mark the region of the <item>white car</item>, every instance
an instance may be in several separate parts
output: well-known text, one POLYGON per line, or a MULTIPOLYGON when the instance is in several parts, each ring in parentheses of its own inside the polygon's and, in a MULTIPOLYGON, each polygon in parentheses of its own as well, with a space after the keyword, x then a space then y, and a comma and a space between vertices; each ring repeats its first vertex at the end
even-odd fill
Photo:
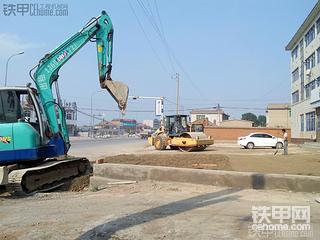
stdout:
POLYGON ((284 142, 282 138, 278 138, 270 134, 266 133, 252 133, 247 136, 241 137, 238 138, 238 144, 243 147, 248 149, 252 149, 256 147, 270 147, 279 149, 284 147, 284 142))

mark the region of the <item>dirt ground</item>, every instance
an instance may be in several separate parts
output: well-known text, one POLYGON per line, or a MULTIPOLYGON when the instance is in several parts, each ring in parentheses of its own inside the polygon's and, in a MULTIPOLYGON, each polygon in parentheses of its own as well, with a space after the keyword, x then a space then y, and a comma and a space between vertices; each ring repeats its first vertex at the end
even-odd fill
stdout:
POLYGON ((230 143, 218 143, 201 152, 181 152, 172 150, 158 151, 154 150, 153 147, 146 147, 144 150, 134 154, 126 154, 104 157, 101 161, 108 163, 115 163, 143 165, 165 166, 186 168, 209 169, 215 169, 236 171, 268 173, 291 174, 316 176, 320 176, 320 151, 314 150, 305 150, 296 145, 289 145, 289 155, 283 156, 283 150, 267 149, 240 149, 236 144, 230 143))
MULTIPOLYGON (((144 181, 131 184, 122 184, 118 181, 112 180, 114 184, 108 185, 111 181, 107 179, 94 177, 91 181, 93 185, 99 186, 100 191, 39 193, 25 198, 16 198, 9 196, 0 196, 0 240, 25 239, 92 239, 133 240, 147 239, 154 240, 167 240, 181 239, 185 240, 202 239, 206 240, 213 239, 249 239, 249 232, 248 227, 253 224, 252 215, 252 206, 310 206, 311 220, 311 239, 319 239, 320 210, 319 204, 313 200, 319 195, 311 193, 295 193, 283 191, 255 190, 244 190, 183 183, 144 181)), ((273 236, 264 239, 280 239, 273 236)), ((276 224, 280 220, 273 220, 276 224)), ((293 239, 306 239, 301 237, 293 239)))

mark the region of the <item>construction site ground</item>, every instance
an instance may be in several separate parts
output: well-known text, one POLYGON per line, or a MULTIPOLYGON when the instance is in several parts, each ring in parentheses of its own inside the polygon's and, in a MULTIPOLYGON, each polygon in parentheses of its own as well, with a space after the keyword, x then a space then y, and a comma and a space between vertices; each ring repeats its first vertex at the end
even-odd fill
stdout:
MULTIPOLYGON (((312 228, 308 239, 320 239, 320 204, 314 200, 320 197, 319 193, 304 193, 275 190, 259 190, 230 188, 186 183, 147 181, 135 182, 115 180, 93 176, 91 180, 91 185, 88 190, 75 192, 57 191, 46 193, 39 193, 26 197, 14 197, 6 193, 0 194, 0 239, 102 239, 124 240, 139 239, 249 239, 250 235, 248 228, 253 223, 252 216, 252 206, 310 206, 312 228)), ((295 145, 289 145, 289 156, 283 156, 281 151, 274 155, 276 149, 257 149, 251 150, 241 149, 235 143, 219 142, 202 152, 188 153, 168 150, 164 151, 156 151, 144 141, 138 139, 126 140, 111 140, 115 144, 108 144, 107 140, 94 142, 78 139, 69 153, 78 156, 86 156, 92 161, 103 159, 108 162, 213 169, 221 169, 239 171, 250 171, 316 175, 320 175, 320 159, 318 150, 307 150, 295 145)), ((266 239, 276 239, 276 237, 270 236, 266 239)), ((307 239, 298 237, 294 239, 307 239)), ((252 239, 258 239, 255 235, 252 239)))
MULTIPOLYGON (((115 180, 93 177, 91 190, 80 192, 62 192, 40 193, 25 198, 15 198, 5 194, 0 197, 0 239, 111 239, 115 240, 152 239, 249 239, 251 233, 247 228, 253 224, 252 215, 252 206, 310 206, 312 231, 308 233, 311 239, 318 239, 320 235, 319 231, 320 217, 320 205, 314 200, 320 195, 311 193, 298 193, 283 191, 259 190, 245 190, 225 188, 205 185, 197 185, 184 183, 147 181, 139 182, 119 182, 115 180)), ((272 235, 266 239, 276 239, 272 235)), ((256 235, 250 239, 257 239, 256 235)), ((307 239, 298 237, 297 239, 307 239)))
POLYGON ((294 144, 289 144, 289 155, 283 155, 283 149, 278 150, 269 148, 251 149, 246 149, 240 148, 235 142, 220 142, 208 147, 205 151, 197 152, 182 152, 174 150, 168 150, 158 151, 142 141, 141 145, 136 145, 135 151, 128 152, 125 154, 108 154, 104 156, 97 157, 92 160, 101 160, 98 162, 144 165, 163 166, 187 168, 206 169, 214 169, 234 171, 252 172, 269 173, 306 175, 311 176, 320 176, 320 150, 303 148, 294 144))

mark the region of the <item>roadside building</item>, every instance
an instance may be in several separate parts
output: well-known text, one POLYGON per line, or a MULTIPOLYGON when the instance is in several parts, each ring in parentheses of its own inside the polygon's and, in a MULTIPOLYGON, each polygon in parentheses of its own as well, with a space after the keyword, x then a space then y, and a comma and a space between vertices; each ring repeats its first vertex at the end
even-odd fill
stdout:
POLYGON ((103 120, 98 124, 94 126, 95 135, 99 135, 103 136, 110 135, 118 135, 118 130, 116 126, 111 122, 109 121, 103 120))
POLYGON ((318 1, 307 17, 287 45, 285 49, 291 52, 291 119, 292 138, 306 140, 310 139, 320 141, 320 1, 318 1))
POLYGON ((240 128, 249 128, 253 127, 254 123, 253 121, 244 120, 234 119, 232 120, 226 120, 222 121, 220 126, 223 127, 240 128))
POLYGON ((204 119, 199 119, 192 122, 192 124, 201 124, 205 127, 210 126, 217 126, 215 125, 211 122, 207 119, 209 118, 202 118, 204 119))
POLYGON ((195 122, 197 120, 204 119, 208 119, 209 122, 213 123, 213 125, 215 125, 220 126, 222 121, 228 120, 229 119, 229 115, 225 113, 224 113, 223 109, 193 109, 190 113, 191 118, 191 122, 195 122))
POLYGON ((268 104, 266 112, 266 126, 270 128, 286 128, 286 129, 291 127, 291 108, 290 104, 268 104))
POLYGON ((153 128, 153 124, 154 120, 143 120, 143 124, 151 128, 153 128))
POLYGON ((134 119, 114 119, 110 122, 117 127, 120 133, 120 134, 129 133, 135 133, 137 129, 137 121, 134 119))
POLYGON ((153 128, 151 129, 156 130, 160 128, 160 120, 156 119, 154 119, 153 122, 153 128))
POLYGON ((71 136, 75 136, 78 134, 77 121, 77 107, 76 102, 68 102, 64 101, 62 105, 63 109, 64 107, 66 117, 66 121, 69 135, 71 136))

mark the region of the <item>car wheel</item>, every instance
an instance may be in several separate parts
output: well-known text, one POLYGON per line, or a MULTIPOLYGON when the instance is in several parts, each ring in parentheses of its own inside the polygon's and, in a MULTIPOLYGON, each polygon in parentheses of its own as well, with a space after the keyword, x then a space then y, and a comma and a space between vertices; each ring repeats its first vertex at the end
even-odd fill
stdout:
POLYGON ((275 145, 276 149, 282 149, 283 148, 283 144, 280 142, 276 143, 276 147, 275 145))
POLYGON ((253 149, 254 148, 254 144, 252 142, 248 142, 250 143, 247 143, 246 148, 249 149, 253 149))

